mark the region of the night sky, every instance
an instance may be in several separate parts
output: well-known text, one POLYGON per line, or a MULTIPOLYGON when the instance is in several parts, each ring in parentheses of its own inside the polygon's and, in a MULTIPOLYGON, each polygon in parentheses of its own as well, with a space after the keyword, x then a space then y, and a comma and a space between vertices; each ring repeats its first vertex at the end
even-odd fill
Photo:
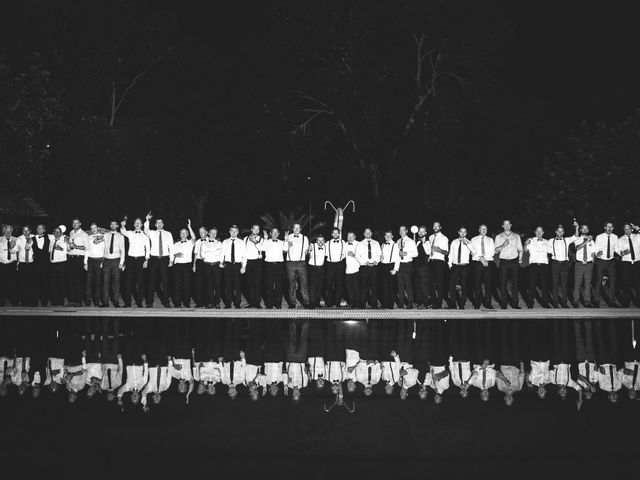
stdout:
MULTIPOLYGON (((451 82, 444 86, 445 94, 424 115, 424 132, 418 127, 400 140, 393 128, 401 129, 411 108, 410 81, 415 72, 415 47, 402 8, 414 9, 420 2, 398 2, 396 10, 384 2, 202 2, 137 1, 104 3, 96 2, 32 1, 4 3, 0 15, 0 43, 5 80, 34 64, 33 53, 39 53, 39 67, 49 72, 48 92, 56 92, 64 110, 60 128, 34 141, 50 145, 45 159, 17 178, 4 177, 0 188, 32 192, 52 215, 54 224, 77 214, 106 223, 107 218, 140 215, 150 209, 180 225, 188 215, 209 224, 249 223, 265 212, 307 212, 309 207, 324 220, 322 205, 327 198, 337 204, 352 198, 361 206, 353 227, 376 221, 379 228, 404 222, 427 223, 439 218, 452 225, 484 221, 495 224, 505 215, 517 219, 527 228, 543 220, 544 209, 534 210, 522 197, 553 195, 553 186, 544 181, 546 173, 534 167, 555 152, 567 152, 567 138, 584 121, 615 126, 634 113, 640 102, 640 69, 636 67, 635 50, 640 40, 631 3, 604 6, 580 2, 445 2, 438 11, 447 27, 433 32, 418 22, 428 35, 450 35, 471 51, 469 64, 458 70, 468 85, 458 91, 451 82), (350 104, 350 88, 372 95, 368 80, 356 79, 346 87, 318 67, 316 58, 323 55, 332 37, 323 37, 322 24, 333 16, 341 32, 337 44, 349 37, 350 20, 366 17, 367 32, 356 40, 378 36, 366 46, 367 64, 375 64, 385 54, 391 61, 388 92, 410 92, 362 114, 366 102, 350 104), (139 55, 148 41, 138 25, 154 25, 152 51, 165 56, 132 88, 117 115, 114 127, 85 127, 109 120, 109 103, 105 89, 113 65, 99 61, 112 44, 121 42, 120 56, 139 55), (302 122, 300 112, 309 106, 292 97, 297 88, 320 98, 334 98, 335 116, 314 122, 305 133, 290 133, 302 122), (357 164, 363 157, 377 166, 376 154, 390 160, 392 149, 397 156, 380 168, 379 191, 376 195, 357 164), (133 42, 122 42, 114 26, 127 17, 137 22, 133 42), (362 142, 350 152, 350 135, 342 135, 336 127, 343 104, 347 126, 362 142), (92 179, 72 177, 79 166, 97 171, 92 179), (77 202, 77 195, 93 198, 99 188, 109 200, 77 202), (123 165, 104 172, 103 165, 131 154, 123 165), (197 210, 193 198, 206 194, 204 209, 197 210), (64 48, 64 58, 57 62, 55 48, 64 48), (518 199, 505 207, 502 194, 518 199)), ((4 167, 27 153, 20 141, 8 141, 0 146, 4 167)), ((122 70, 120 93, 136 70, 122 70)), ((2 106, 3 128, 13 113, 8 102, 2 106)), ((568 208, 570 214, 601 222, 576 208, 568 208)), ((569 222, 565 215, 552 220, 569 222)))

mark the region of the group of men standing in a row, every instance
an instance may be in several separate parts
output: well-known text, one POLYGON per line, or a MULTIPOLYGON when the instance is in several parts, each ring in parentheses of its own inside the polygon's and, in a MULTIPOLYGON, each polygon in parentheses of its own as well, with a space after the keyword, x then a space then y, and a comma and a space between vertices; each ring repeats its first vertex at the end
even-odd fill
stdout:
POLYGON ((70 305, 123 306, 153 307, 156 291, 163 306, 169 307, 169 269, 173 270, 173 304, 177 307, 190 307, 192 297, 198 307, 219 308, 221 299, 226 308, 240 307, 243 292, 249 307, 281 308, 283 294, 290 309, 300 304, 307 308, 344 306, 346 301, 352 308, 393 308, 395 304, 401 308, 441 308, 445 300, 449 308, 464 308, 469 298, 475 308, 493 309, 494 277, 497 266, 499 306, 519 308, 519 278, 522 266, 528 265, 528 281, 522 297, 530 309, 536 300, 545 308, 574 306, 599 307, 603 297, 609 306, 618 307, 616 281, 618 269, 622 273, 621 304, 626 307, 640 296, 640 237, 634 224, 624 224, 624 236, 616 236, 612 222, 605 224, 604 232, 594 238, 587 227, 574 221, 575 233, 567 237, 562 226, 557 227, 553 238, 545 240, 543 227, 536 228, 534 236, 523 242, 506 219, 502 225, 503 232, 491 239, 486 225, 479 225, 478 234, 469 240, 466 227, 461 227, 451 242, 442 231, 440 223, 434 221, 430 235, 425 226, 419 227, 415 241, 401 225, 398 240, 390 230, 385 231, 382 243, 374 239, 372 229, 364 228, 363 239, 357 241, 355 232, 348 232, 344 241, 341 230, 333 229, 329 238, 318 234, 312 242, 297 223, 281 238, 277 227, 268 232, 253 224, 249 235, 240 239, 238 226, 229 227, 229 237, 221 241, 217 228, 200 227, 197 237, 190 224, 181 230, 177 241, 164 227, 163 219, 156 218, 154 230, 150 228, 151 213, 144 222, 138 217, 129 231, 125 222, 110 221, 109 230, 92 223, 87 233, 76 218, 67 237, 59 226, 49 236, 43 224, 37 226, 35 236, 27 225, 17 239, 11 226, 5 224, 0 242, 0 302, 31 306, 64 305, 66 296, 70 305), (126 275, 123 292, 124 305, 120 305, 121 273, 126 275), (572 271, 574 280, 571 298, 568 293, 572 271))

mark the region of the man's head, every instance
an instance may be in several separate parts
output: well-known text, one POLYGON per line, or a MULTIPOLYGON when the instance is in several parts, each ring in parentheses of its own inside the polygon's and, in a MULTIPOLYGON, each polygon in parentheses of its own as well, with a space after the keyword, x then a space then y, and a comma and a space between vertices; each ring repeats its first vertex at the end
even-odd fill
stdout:
POLYGON ((504 397, 504 401, 507 407, 508 406, 512 406, 514 402, 514 397, 512 393, 511 392, 507 392, 504 397))
POLYGON ((49 386, 50 390, 52 393, 56 393, 58 391, 59 387, 60 386, 58 382, 52 381, 49 386))
POLYGON ((301 232, 301 225, 299 223, 295 223, 292 229, 294 234, 300 234, 301 232))
POLYGON ((13 229, 11 225, 3 225, 3 233, 6 237, 10 237, 12 235, 13 231, 13 229))
POLYGON ((96 393, 96 389, 94 385, 93 384, 89 384, 91 385, 88 385, 86 394, 88 398, 92 398, 94 397, 96 393))
POLYGON ((364 392, 365 396, 371 396, 373 392, 373 389, 371 384, 369 382, 364 388, 364 392))
POLYGON ((392 242, 393 240, 393 234, 391 230, 387 230, 386 232, 385 230, 384 237, 386 242, 392 242))
POLYGON ((133 391, 131 395, 131 403, 135 405, 136 405, 139 403, 140 399, 140 393, 137 391, 133 391))
POLYGON ((60 228, 59 227, 55 227, 53 230, 53 234, 56 239, 60 239, 62 236, 62 232, 60 228))
POLYGON ((614 231, 614 226, 612 222, 606 222, 604 226, 605 233, 610 234, 614 231))
POLYGON ((426 386, 422 385, 420 388, 418 393, 419 399, 423 401, 427 399, 428 393, 426 386))
POLYGON ((232 225, 229 229, 229 234, 232 239, 233 239, 237 238, 239 231, 239 229, 237 225, 232 225))
POLYGON ((631 400, 635 400, 637 395, 636 392, 636 390, 632 388, 633 389, 628 390, 628 398, 631 400))
POLYGON ((580 227, 580 234, 584 236, 587 236, 589 233, 589 229, 588 225, 585 224, 580 227))
POLYGON ((159 218, 156 218, 155 225, 156 229, 159 230, 163 230, 164 226, 164 222, 163 219, 159 218))
POLYGON ((466 238, 467 234, 467 230, 465 227, 461 227, 458 231, 459 237, 461 239, 466 238))
POLYGON ((483 402, 488 402, 489 398, 489 390, 485 388, 483 388, 480 393, 480 397, 483 402))
POLYGON ((93 234, 94 235, 98 233, 98 225, 94 222, 93 221, 90 225, 90 230, 92 235, 93 234))
POLYGON ((249 392, 251 400, 253 401, 257 401, 259 398, 259 394, 258 390, 255 386, 252 388, 250 388, 249 392))
POLYGON ((385 385, 385 394, 390 395, 392 395, 394 387, 393 383, 389 382, 388 381, 385 385))
POLYGON ((459 393, 462 398, 466 399, 468 396, 468 387, 465 385, 464 385, 460 387, 460 389, 459 393))
POLYGON ((356 237, 355 232, 348 232, 347 237, 347 241, 350 243, 354 242, 356 239, 356 237))
POLYGON ((208 233, 209 239, 214 240, 218 237, 217 236, 218 231, 216 227, 209 229, 208 233))
POLYGON ((625 223, 623 227, 624 233, 626 235, 631 235, 633 232, 631 225, 632 224, 626 223, 625 223))
POLYGON ((45 226, 42 224, 38 224, 36 228, 36 233, 39 235, 44 235, 45 231, 46 231, 45 226))
POLYGON ((237 389, 235 385, 231 384, 230 386, 229 384, 228 396, 233 400, 235 400, 237 397, 237 389))
POLYGON ((403 225, 399 227, 399 233, 400 237, 405 237, 407 234, 408 229, 407 228, 405 225, 403 225))
POLYGON ((608 398, 611 403, 617 403, 618 401, 618 396, 617 392, 613 391, 612 391, 608 393, 608 398))
POLYGON ((39 398, 41 394, 41 387, 39 384, 32 386, 32 397, 35 398, 39 398))
POLYGON ((201 382, 202 383, 198 383, 196 390, 196 393, 199 395, 203 395, 206 391, 206 386, 205 384, 201 382))
POLYGON ((187 392, 188 386, 186 380, 183 378, 179 379, 178 388, 179 393, 184 394, 187 392))
POLYGON ((318 390, 322 390, 324 387, 324 379, 321 377, 319 377, 316 381, 316 387, 318 390))
POLYGON ((356 385, 353 379, 349 379, 347 382, 347 390, 350 394, 351 393, 355 392, 356 388, 356 385))
POLYGON ((71 404, 75 403, 77 399, 77 395, 76 392, 71 391, 68 395, 68 402, 71 404))
POLYGON ((256 224, 253 224, 251 227, 251 234, 255 235, 259 235, 260 233, 261 228, 260 225, 256 224))
POLYGON ((152 399, 154 404, 156 405, 160 404, 161 400, 162 397, 160 392, 155 392, 153 395, 152 399))
POLYGON ((272 397, 276 397, 279 391, 278 384, 274 382, 269 385, 269 392, 272 397))
POLYGON ((215 383, 209 383, 207 386, 207 394, 211 396, 215 395, 216 393, 215 383))
POLYGON ((332 239, 337 240, 341 239, 340 238, 340 230, 336 228, 334 228, 333 230, 332 228, 331 235, 332 239))
POLYGON ((534 233, 536 238, 542 238, 544 234, 544 230, 542 226, 538 226, 535 230, 534 233))
POLYGON ((434 403, 438 405, 441 404, 443 399, 441 394, 440 393, 436 393, 434 396, 434 403))
POLYGON ((424 238, 427 234, 427 227, 423 225, 420 225, 418 229, 418 237, 420 238, 424 238))
POLYGON ((106 399, 109 403, 110 402, 114 401, 115 397, 115 395, 113 391, 108 391, 106 394, 106 399))
POLYGON ((505 219, 502 223, 502 227, 505 233, 506 232, 510 232, 511 230, 512 225, 510 221, 511 220, 505 219))
POLYGON ((279 229, 277 228, 272 228, 270 232, 271 239, 276 240, 278 240, 280 233, 279 229))
POLYGON ((399 396, 401 400, 406 400, 408 396, 408 392, 407 388, 403 387, 402 387, 399 393, 399 396))
POLYGON ((297 403, 298 402, 300 401, 301 397, 301 392, 299 387, 298 386, 294 386, 296 387, 293 387, 292 396, 292 400, 297 403))
POLYGON ((79 230, 81 227, 81 223, 79 219, 78 218, 74 218, 72 221, 72 226, 73 230, 79 230))
POLYGON ((363 234, 365 239, 370 240, 372 237, 372 233, 373 235, 372 229, 367 227, 366 229, 365 227, 363 234))
POLYGON ((206 227, 202 226, 201 226, 198 231, 199 237, 201 239, 206 239, 207 237, 207 231, 206 227))
POLYGON ((331 390, 332 394, 337 395, 339 392, 340 388, 339 383, 335 382, 331 384, 331 390))
POLYGON ((116 232, 119 226, 119 224, 117 221, 113 220, 111 220, 109 224, 109 227, 110 231, 115 232, 116 232))
POLYGON ((478 229, 480 235, 485 236, 487 235, 488 231, 488 229, 486 225, 485 224, 481 224, 478 229))
POLYGON ((142 219, 138 217, 138 218, 135 219, 134 224, 134 229, 139 231, 140 230, 142 229, 143 225, 142 219))
POLYGON ((187 240, 189 235, 189 233, 187 229, 186 228, 182 228, 180 231, 179 236, 180 234, 180 240, 187 240))
POLYGON ((434 222, 432 226, 432 231, 433 229, 434 234, 440 232, 441 230, 441 226, 440 222, 436 222, 438 221, 434 222))
POLYGON ((558 393, 560 397, 562 400, 566 400, 567 396, 567 390, 566 386, 562 385, 558 387, 558 393))
POLYGON ((562 225, 558 225, 555 230, 555 235, 556 233, 557 238, 563 238, 564 234, 565 233, 564 228, 562 225))
POLYGON ((540 399, 544 399, 546 396, 546 387, 543 385, 539 385, 537 388, 537 395, 540 399))
POLYGON ((319 235, 316 240, 316 242, 320 247, 324 246, 325 242, 324 236, 323 235, 319 235))
POLYGON ((22 234, 26 237, 30 236, 31 234, 30 226, 26 225, 24 225, 22 230, 22 234))
POLYGON ((585 399, 586 400, 590 400, 592 397, 592 391, 588 388, 583 391, 583 395, 585 399))

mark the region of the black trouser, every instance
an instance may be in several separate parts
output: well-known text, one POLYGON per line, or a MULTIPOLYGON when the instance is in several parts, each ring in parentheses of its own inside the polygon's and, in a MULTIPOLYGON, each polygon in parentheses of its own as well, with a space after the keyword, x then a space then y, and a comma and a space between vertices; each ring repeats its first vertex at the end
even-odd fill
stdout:
POLYGON ((34 287, 35 267, 34 263, 20 263, 18 267, 18 283, 21 306, 37 306, 37 302, 36 291, 34 287))
POLYGON ((142 306, 143 292, 143 278, 145 257, 134 257, 128 256, 126 262, 126 285, 124 303, 126 306, 130 306, 132 295, 135 295, 135 303, 140 307, 142 306))
POLYGON ((521 334, 519 326, 520 324, 519 320, 515 319, 500 319, 500 336, 499 347, 500 349, 499 358, 495 359, 504 365, 508 365, 519 366, 519 362, 523 361, 523 356, 521 353, 521 334))
POLYGON ((472 261, 473 281, 473 302, 474 306, 479 307, 481 303, 486 307, 490 307, 492 303, 491 297, 492 295, 492 274, 491 267, 494 263, 489 261, 486 267, 481 261, 472 261), (481 290, 484 283, 484 292, 481 290))
POLYGON ((224 279, 225 283, 224 288, 225 295, 224 296, 224 301, 225 307, 229 308, 233 301, 234 307, 239 308, 241 304, 241 275, 240 271, 242 266, 240 262, 233 263, 229 262, 225 264, 224 273, 224 279))
POLYGON ((584 361, 588 361, 595 362, 596 358, 595 349, 593 340, 592 321, 588 319, 584 319, 580 320, 574 320, 574 331, 576 346, 576 360, 580 363, 584 361))
POLYGON ((297 301, 296 296, 296 290, 297 284, 300 288, 300 292, 302 299, 302 303, 306 306, 309 302, 308 289, 307 266, 305 261, 288 261, 286 264, 287 280, 288 278, 289 296, 288 301, 290 305, 296 305, 297 301))
POLYGON ((326 262, 325 279, 325 296, 326 306, 334 306, 339 307, 342 299, 344 287, 345 262, 344 260, 339 262, 326 262))
POLYGON ((367 303, 372 307, 376 308, 378 304, 377 281, 378 283, 378 265, 373 266, 360 266, 360 278, 361 298, 360 303, 364 309, 367 303))
POLYGON ((88 258, 87 280, 86 284, 85 303, 90 304, 92 300, 95 305, 99 305, 101 298, 101 289, 100 289, 102 274, 102 266, 103 258, 88 258))
POLYGON ((597 258, 595 260, 595 273, 593 277, 594 287, 593 295, 595 304, 599 304, 601 299, 601 288, 603 291, 602 280, 605 275, 608 277, 608 288, 603 293, 607 296, 606 300, 611 303, 615 302, 616 298, 616 266, 614 260, 604 260, 597 258))
POLYGON ((66 262, 51 263, 51 299, 54 306, 60 306, 64 305, 64 301, 66 290, 66 262))
POLYGON ((311 307, 317 307, 319 306, 323 288, 324 284, 324 266, 317 266, 309 265, 307 270, 308 274, 309 284, 309 303, 311 307))
POLYGON ((414 301, 412 275, 413 277, 413 268, 412 263, 401 263, 397 275, 397 287, 398 305, 402 308, 405 304, 408 306, 412 306, 414 301))
POLYGON ((429 262, 430 270, 430 278, 431 282, 435 282, 435 290, 431 292, 431 297, 433 305, 437 306, 441 306, 444 298, 445 298, 447 290, 446 279, 447 263, 443 260, 434 259, 429 262))
POLYGON ((449 306, 455 306, 457 304, 463 309, 465 305, 468 297, 468 290, 470 271, 470 264, 464 265, 453 265, 450 272, 449 293, 449 306), (459 283, 461 288, 461 294, 459 300, 457 298, 457 293, 456 284, 459 283))
POLYGON ((69 255, 67 261, 67 279, 69 286, 69 302, 77 304, 81 303, 86 292, 86 273, 84 270, 84 258, 80 255, 69 255))
POLYGON ((519 266, 519 262, 517 258, 508 260, 502 259, 500 261, 499 275, 500 295, 500 302, 502 307, 506 307, 508 301, 512 307, 518 306, 519 300, 518 286, 519 266), (507 295, 507 283, 510 279, 511 283, 511 298, 509 299, 507 295))
POLYGON ((17 302, 16 293, 16 261, 11 263, 0 263, 0 306, 3 306, 8 299, 14 306, 17 302))
POLYGON ((155 292, 158 281, 158 279, 160 283, 158 292, 160 300, 163 305, 167 305, 168 301, 167 291, 168 281, 168 269, 169 259, 168 255, 163 257, 151 257, 149 261, 149 275, 146 296, 146 302, 147 306, 153 305, 155 292))
POLYGON ((205 293, 206 278, 205 274, 206 266, 203 260, 199 259, 195 259, 195 296, 196 306, 201 307, 207 305, 207 296, 205 293))
POLYGON ((177 263, 173 265, 174 285, 173 297, 174 299, 174 305, 177 307, 182 304, 185 308, 190 308, 190 283, 192 271, 192 263, 177 263))
POLYGON ((395 275, 390 274, 392 273, 395 263, 381 263, 379 267, 380 272, 379 273, 381 297, 381 304, 383 308, 389 309, 393 308, 396 289, 395 286, 395 275))
POLYGON ((49 258, 45 256, 36 258, 33 263, 34 265, 34 277, 36 293, 35 291, 36 300, 40 302, 43 307, 47 306, 49 302, 50 266, 49 258))
POLYGON ((528 266, 528 291, 527 306, 532 307, 536 298, 536 289, 539 285, 541 291, 540 300, 539 299, 541 305, 546 308, 549 306, 550 297, 549 295, 548 284, 549 268, 547 264, 539 264, 535 263, 528 266))
POLYGON ((632 288, 635 288, 635 302, 637 306, 640 306, 640 263, 622 262, 621 261, 622 284, 622 302, 623 306, 628 307, 630 306, 632 298, 632 288))
POLYGON ((261 285, 263 265, 262 259, 255 259, 251 260, 247 260, 245 275, 247 286, 247 299, 250 307, 256 308, 260 306, 261 294, 261 285))
POLYGON ((284 277, 284 262, 264 262, 265 282, 265 304, 267 308, 274 308, 272 307, 280 308, 282 303, 282 289, 284 277))
POLYGON ((568 278, 570 269, 570 262, 566 261, 560 262, 552 259, 551 264, 552 286, 552 301, 562 304, 566 303, 568 278))
POLYGON ((353 308, 360 308, 360 283, 359 272, 351 274, 345 274, 345 280, 346 288, 350 306, 353 308))
POLYGON ((205 305, 217 307, 219 305, 222 294, 222 270, 218 261, 214 263, 205 263, 205 292, 204 297, 205 305))
POLYGON ((428 305, 430 297, 430 267, 428 263, 414 263, 415 279, 415 292, 416 300, 419 305, 428 305))
POLYGON ((102 272, 103 278, 102 303, 105 305, 109 304, 110 297, 113 305, 119 305, 120 291, 120 261, 119 257, 114 259, 104 259, 102 272))

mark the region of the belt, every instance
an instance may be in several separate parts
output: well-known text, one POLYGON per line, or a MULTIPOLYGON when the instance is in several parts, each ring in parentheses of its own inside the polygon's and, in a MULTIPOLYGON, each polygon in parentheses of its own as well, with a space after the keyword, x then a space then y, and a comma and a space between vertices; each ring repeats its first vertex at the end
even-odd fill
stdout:
POLYGON ((68 254, 68 257, 73 258, 84 258, 84 254, 68 254))
POLYGON ((167 259, 170 257, 168 256, 150 256, 150 258, 159 259, 167 259))
POLYGON ((128 258, 135 259, 145 258, 144 254, 143 256, 134 256, 128 255, 128 258))
POLYGON ((208 265, 219 265, 220 263, 220 261, 213 262, 209 262, 202 260, 201 261, 208 265))
POLYGON ((552 262, 559 263, 565 263, 569 261, 567 260, 558 260, 552 259, 552 262))
POLYGON ((88 257, 88 260, 93 261, 103 261, 104 259, 104 257, 88 257))
POLYGON ((536 262, 534 263, 530 263, 530 265, 539 265, 537 266, 544 265, 549 265, 546 263, 542 263, 536 262))

